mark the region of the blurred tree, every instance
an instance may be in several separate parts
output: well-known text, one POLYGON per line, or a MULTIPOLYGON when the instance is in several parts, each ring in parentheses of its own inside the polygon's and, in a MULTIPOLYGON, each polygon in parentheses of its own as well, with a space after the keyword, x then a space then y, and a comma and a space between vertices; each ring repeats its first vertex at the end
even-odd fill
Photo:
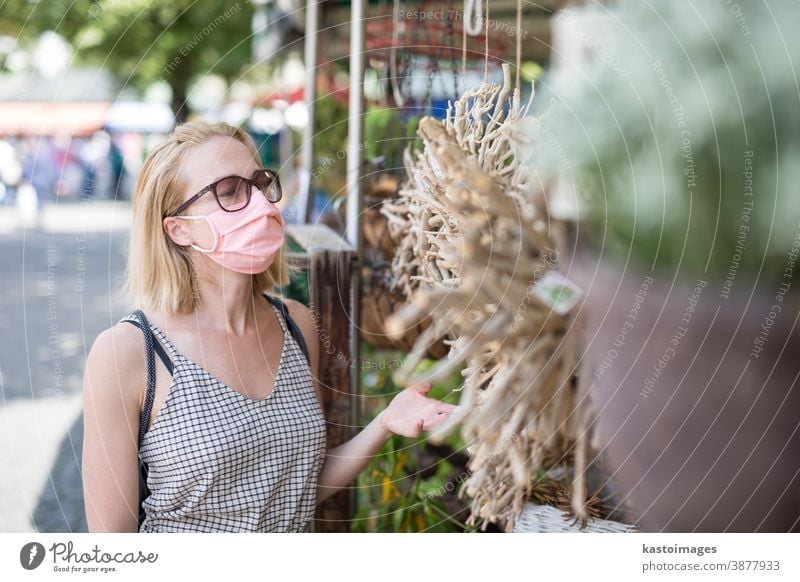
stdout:
POLYGON ((53 30, 69 41, 75 49, 76 64, 101 66, 115 72, 124 84, 131 84, 141 90, 157 80, 164 80, 172 89, 172 106, 178 121, 184 120, 188 114, 186 100, 191 81, 195 76, 210 73, 219 75, 230 82, 238 77, 251 60, 251 44, 253 5, 247 0, 221 1, 173 0, 169 2, 153 2, 149 0, 87 0, 35 2, 28 0, 8 0, 2 4, 0 15, 0 35, 8 35, 22 42, 34 39, 44 31, 53 30))

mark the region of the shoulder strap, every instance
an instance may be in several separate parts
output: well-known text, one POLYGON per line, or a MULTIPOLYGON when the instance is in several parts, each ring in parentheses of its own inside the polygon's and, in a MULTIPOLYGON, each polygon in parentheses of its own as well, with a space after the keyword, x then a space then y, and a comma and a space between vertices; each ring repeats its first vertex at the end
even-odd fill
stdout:
MULTIPOLYGON (((164 349, 160 341, 154 336, 148 320, 141 310, 137 310, 132 313, 133 319, 122 320, 137 327, 143 332, 147 369, 147 390, 139 425, 138 448, 141 448, 142 443, 152 411, 155 393, 155 359, 154 355, 156 352, 171 375, 173 374, 173 363, 164 349)), ((143 501, 151 494, 147 482, 149 469, 146 463, 139 458, 139 497, 138 522, 140 530, 146 516, 146 512, 143 506, 143 501)))
POLYGON ((265 297, 274 304, 276 305, 283 315, 288 328, 295 340, 301 348, 308 362, 310 362, 309 352, 301 331, 299 327, 289 313, 288 309, 283 301, 278 297, 265 294, 265 297))
MULTIPOLYGON (((173 374, 173 364, 169 356, 160 341, 153 337, 153 346, 157 355, 171 375, 173 374)), ((139 321, 127 319, 125 322, 133 325, 141 330, 141 326, 139 321)), ((150 330, 148 325, 148 331, 152 337, 152 330, 150 330)))
POLYGON ((155 392, 156 373, 155 368, 155 352, 157 351, 168 370, 172 373, 173 369, 172 363, 161 345, 154 336, 150 327, 149 321, 141 310, 137 310, 132 314, 135 319, 126 319, 125 321, 139 328, 143 333, 147 370, 147 387, 145 399, 140 419, 138 443, 140 449, 142 442, 152 410, 154 400, 155 392))

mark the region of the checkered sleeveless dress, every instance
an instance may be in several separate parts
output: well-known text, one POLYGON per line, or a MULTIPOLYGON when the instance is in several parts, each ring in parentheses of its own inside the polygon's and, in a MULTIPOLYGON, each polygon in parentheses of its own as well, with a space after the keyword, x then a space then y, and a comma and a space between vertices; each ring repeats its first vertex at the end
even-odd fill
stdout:
POLYGON ((167 397, 150 429, 144 432, 139 456, 150 467, 146 482, 151 494, 142 503, 146 515, 139 532, 308 532, 315 508, 317 481, 325 455, 325 420, 315 392, 308 362, 277 307, 271 303, 283 331, 283 346, 272 392, 263 399, 252 399, 223 384, 203 368, 180 353, 161 330, 151 324, 150 328, 166 349, 173 363, 173 377, 167 397))

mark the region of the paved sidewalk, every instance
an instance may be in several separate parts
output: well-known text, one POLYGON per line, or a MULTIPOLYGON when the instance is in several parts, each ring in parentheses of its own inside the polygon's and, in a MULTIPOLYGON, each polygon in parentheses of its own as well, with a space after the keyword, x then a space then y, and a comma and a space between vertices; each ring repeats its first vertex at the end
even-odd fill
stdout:
POLYGON ((15 206, 0 207, 0 234, 31 229, 36 229, 47 232, 91 232, 128 230, 131 219, 130 201, 115 201, 99 200, 87 202, 64 202, 53 204, 46 204, 40 207, 37 219, 30 219, 15 206))
POLYGON ((82 404, 82 379, 86 353, 99 332, 115 323, 130 307, 122 287, 130 216, 130 202, 96 201, 88 203, 68 202, 43 207, 35 225, 14 207, 0 207, 0 269, 3 273, 3 291, 0 295, 0 465, 4 479, 0 480, 0 532, 86 532, 81 465, 83 433, 82 404))
POLYGON ((86 531, 80 470, 82 443, 82 397, 79 393, 28 400, 20 399, 5 403, 0 409, 0 462, 5 478, 0 481, 0 532, 51 532, 86 531))

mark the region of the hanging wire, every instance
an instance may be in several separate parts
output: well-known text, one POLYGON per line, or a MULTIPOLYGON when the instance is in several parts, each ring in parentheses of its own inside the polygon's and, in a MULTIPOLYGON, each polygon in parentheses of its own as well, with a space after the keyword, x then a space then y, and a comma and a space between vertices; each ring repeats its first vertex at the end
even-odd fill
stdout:
POLYGON ((444 89, 443 79, 439 65, 444 48, 443 41, 439 41, 436 45, 435 53, 428 57, 428 74, 426 86, 426 93, 423 105, 423 114, 433 114, 432 99, 432 90, 434 78, 438 75, 440 79, 440 83, 444 89))
POLYGON ((460 78, 459 80, 458 68, 456 64, 454 30, 454 20, 455 16, 454 9, 454 0, 448 0, 448 7, 447 34, 447 44, 451 59, 451 67, 453 76, 454 92, 454 100, 457 100, 460 95, 459 84, 460 78))
POLYGON ((464 13, 462 15, 462 76, 466 79, 466 72, 467 50, 467 36, 466 13, 466 0, 465 1, 464 13))
POLYGON ((517 0, 517 6, 516 35, 517 35, 516 42, 516 76, 515 80, 517 89, 521 91, 520 78, 522 61, 521 58, 521 33, 522 11, 522 0, 517 0))
POLYGON ((393 4, 392 25, 392 36, 389 56, 390 76, 390 81, 395 102, 398 107, 404 107, 405 101, 399 83, 398 71, 396 59, 397 59, 397 45, 399 41, 399 32, 400 22, 399 18, 400 6, 400 0, 394 0, 393 4))
POLYGON ((484 82, 488 82, 488 74, 489 52, 489 0, 486 0, 485 15, 486 13, 485 22, 486 20, 485 35, 485 45, 484 82))

